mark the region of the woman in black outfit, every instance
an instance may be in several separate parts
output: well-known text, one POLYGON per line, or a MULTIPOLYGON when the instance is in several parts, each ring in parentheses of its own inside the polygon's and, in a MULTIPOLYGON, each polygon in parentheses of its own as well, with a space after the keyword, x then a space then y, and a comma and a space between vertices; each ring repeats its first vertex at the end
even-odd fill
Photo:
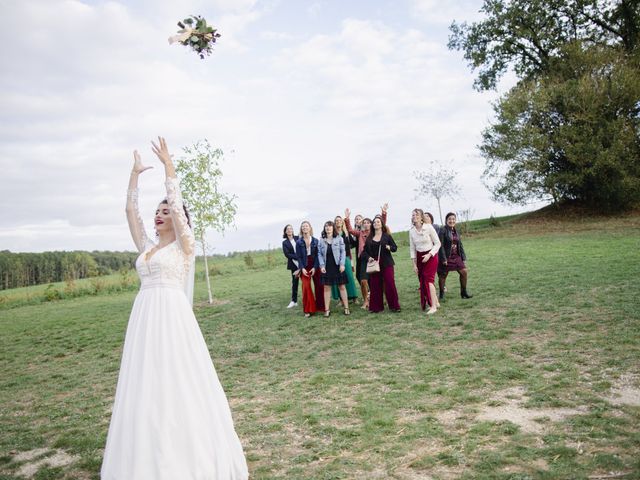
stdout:
POLYGON ((455 227, 456 223, 456 215, 452 212, 448 212, 445 218, 445 225, 440 229, 439 236, 442 245, 438 253, 439 259, 438 272, 439 294, 439 299, 443 301, 445 293, 445 283, 449 272, 453 271, 457 271, 460 277, 461 295, 463 299, 471 299, 473 295, 468 293, 467 288, 468 270, 465 263, 466 257, 460 236, 455 227))
POLYGON ((379 260, 380 271, 369 273, 369 285, 370 289, 369 312, 379 312, 384 310, 383 293, 383 289, 386 297, 389 308, 393 311, 400 311, 400 306, 394 276, 394 261, 391 253, 397 251, 397 246, 389 233, 380 216, 376 216, 373 221, 372 228, 372 232, 368 237, 365 244, 365 251, 369 257, 379 260))
POLYGON ((296 242, 299 237, 294 235, 294 231, 292 225, 289 224, 284 227, 283 234, 282 250, 287 260, 287 269, 291 271, 292 279, 292 288, 291 301, 287 307, 290 308, 297 306, 297 301, 299 278, 299 269, 296 251, 296 242))

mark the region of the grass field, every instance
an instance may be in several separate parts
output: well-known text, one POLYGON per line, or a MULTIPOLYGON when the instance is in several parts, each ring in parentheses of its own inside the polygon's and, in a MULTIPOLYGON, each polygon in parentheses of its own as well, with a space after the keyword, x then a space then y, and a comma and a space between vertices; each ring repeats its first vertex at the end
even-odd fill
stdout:
MULTIPOLYGON (((455 273, 449 277, 447 299, 436 316, 429 318, 419 309, 418 292, 405 241, 394 258, 402 312, 372 315, 354 307, 352 315, 304 318, 299 309, 287 310, 290 280, 278 253, 256 254, 252 269, 239 257, 218 261, 219 275, 214 276, 215 307, 199 302, 195 310, 228 397, 253 479, 553 479, 640 478, 640 287, 640 215, 620 217, 560 220, 514 219, 482 229, 464 239, 469 258, 471 300, 461 300, 455 273)), ((0 479, 89 479, 98 477, 127 319, 135 290, 0 308, 0 479)), ((203 281, 198 283, 196 298, 206 298, 203 281)))

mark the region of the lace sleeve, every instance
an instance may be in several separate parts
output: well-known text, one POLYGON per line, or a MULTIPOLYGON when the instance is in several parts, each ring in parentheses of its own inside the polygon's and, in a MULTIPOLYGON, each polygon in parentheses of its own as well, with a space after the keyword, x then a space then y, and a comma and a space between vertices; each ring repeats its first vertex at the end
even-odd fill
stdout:
POLYGON ((131 235, 137 248, 140 253, 145 250, 149 241, 147 236, 142 218, 140 216, 138 202, 138 189, 127 189, 127 204, 126 206, 127 218, 131 235))
POLYGON ((182 198, 178 179, 174 177, 168 177, 165 183, 167 194, 167 199, 171 213, 174 228, 178 242, 182 250, 187 256, 191 256, 195 250, 195 237, 188 223, 186 215, 184 211, 182 198))

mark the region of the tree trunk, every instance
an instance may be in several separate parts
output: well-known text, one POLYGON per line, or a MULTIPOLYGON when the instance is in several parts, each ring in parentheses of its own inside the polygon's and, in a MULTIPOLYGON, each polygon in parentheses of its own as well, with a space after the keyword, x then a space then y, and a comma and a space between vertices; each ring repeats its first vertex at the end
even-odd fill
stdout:
POLYGON ((208 298, 209 304, 213 304, 213 299, 211 285, 210 281, 208 265, 207 256, 205 245, 204 236, 200 240, 202 248, 204 261, 205 271, 205 276, 207 285, 208 293, 208 298))
POLYGON ((441 226, 444 225, 443 218, 442 220, 442 215, 440 203, 440 198, 438 197, 436 197, 437 201, 439 214, 440 220, 440 224, 441 226))

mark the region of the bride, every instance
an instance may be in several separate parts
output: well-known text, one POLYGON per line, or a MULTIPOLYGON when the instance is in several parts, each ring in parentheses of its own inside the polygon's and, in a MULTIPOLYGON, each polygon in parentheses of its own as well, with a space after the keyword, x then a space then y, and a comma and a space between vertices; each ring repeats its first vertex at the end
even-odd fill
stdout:
POLYGON ((135 300, 128 324, 114 403, 101 472, 102 480, 235 480, 248 478, 247 466, 239 439, 234 429, 231 412, 191 306, 195 258, 194 239, 187 212, 184 208, 174 167, 164 138, 158 137, 159 144, 152 142, 153 150, 165 167, 167 198, 159 204, 155 214, 155 224, 158 240, 155 244, 146 235, 138 209, 138 175, 151 167, 144 166, 138 153, 134 150, 134 163, 129 184, 126 212, 131 233, 140 255, 136 261, 136 269, 141 279, 141 288, 135 300))

